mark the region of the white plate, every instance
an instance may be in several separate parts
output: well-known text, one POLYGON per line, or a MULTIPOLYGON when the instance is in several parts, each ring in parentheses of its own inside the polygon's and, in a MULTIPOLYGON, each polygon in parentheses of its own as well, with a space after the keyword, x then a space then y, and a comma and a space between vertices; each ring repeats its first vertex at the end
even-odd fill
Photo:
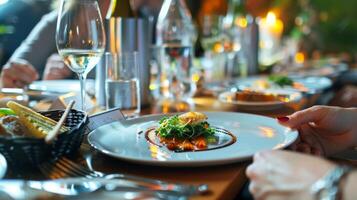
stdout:
POLYGON ((287 104, 297 102, 301 100, 302 96, 300 92, 293 91, 289 90, 279 89, 281 90, 275 89, 270 89, 268 90, 264 90, 264 94, 265 93, 280 95, 284 95, 288 96, 288 101, 284 102, 280 101, 266 101, 262 102, 254 101, 242 101, 236 100, 236 92, 234 91, 229 91, 221 93, 218 97, 219 101, 223 102, 224 103, 231 104, 239 106, 239 108, 246 110, 254 110, 258 111, 263 110, 271 110, 278 109, 286 105, 287 104))
MULTIPOLYGON (((270 86, 269 90, 270 89, 282 89, 291 91, 302 92, 307 92, 311 94, 320 93, 327 89, 331 88, 333 83, 331 79, 326 77, 310 76, 311 77, 293 76, 288 76, 294 81, 305 87, 299 90, 290 86, 284 86, 282 87, 275 84, 269 82, 270 86)), ((223 92, 230 88, 249 89, 258 90, 262 90, 256 82, 260 80, 264 81, 268 81, 268 76, 251 76, 251 77, 235 79, 230 81, 222 82, 214 82, 206 84, 206 88, 211 91, 217 93, 223 92)))
MULTIPOLYGON (((43 91, 47 92, 64 93, 75 92, 80 91, 80 84, 79 80, 47 80, 43 81, 36 81, 29 85, 29 89, 32 90, 43 91)), ((87 91, 93 88, 94 91, 94 84, 95 86, 94 80, 87 80, 86 83, 86 89, 87 91)))
MULTIPOLYGON (((290 77, 293 81, 300 84, 304 86, 307 90, 306 92, 313 93, 320 92, 329 88, 333 85, 331 79, 324 77, 320 77, 312 76, 310 77, 290 77)), ((270 89, 281 89, 295 91, 299 91, 299 90, 290 86, 285 86, 281 87, 273 83, 270 83, 267 76, 252 76, 254 77, 250 77, 236 80, 234 85, 242 89, 246 88, 255 89, 260 89, 262 88, 257 88, 257 81, 261 80, 264 81, 268 81, 270 85, 270 89)))
POLYGON ((284 148, 296 140, 298 133, 278 124, 275 119, 256 115, 239 113, 223 112, 205 112, 208 117, 208 121, 212 126, 224 128, 237 137, 237 142, 223 148, 205 151, 189 152, 181 152, 177 153, 169 150, 165 147, 160 147, 153 145, 145 139, 145 132, 148 128, 158 126, 158 121, 165 115, 153 115, 131 120, 121 121, 116 122, 100 127, 89 134, 88 139, 89 143, 96 149, 105 154, 116 158, 132 162, 150 165, 177 167, 175 166, 186 167, 201 166, 218 165, 231 163, 246 160, 250 158, 257 152, 267 150, 284 148))

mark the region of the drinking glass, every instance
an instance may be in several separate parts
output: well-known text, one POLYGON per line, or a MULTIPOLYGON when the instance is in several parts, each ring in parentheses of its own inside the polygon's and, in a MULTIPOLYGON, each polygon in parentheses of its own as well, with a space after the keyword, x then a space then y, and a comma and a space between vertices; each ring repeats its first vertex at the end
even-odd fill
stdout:
POLYGON ((80 81, 81 91, 81 107, 84 112, 85 110, 85 82, 87 75, 97 64, 104 53, 105 43, 105 36, 102 18, 97 1, 95 0, 61 0, 60 10, 58 16, 56 32, 56 44, 59 53, 68 67, 78 75, 80 81))
POLYGON ((215 15, 206 15, 202 17, 201 44, 207 54, 212 52, 215 53, 222 53, 224 50, 224 37, 222 29, 223 29, 223 16, 215 15))
POLYGON ((213 15, 204 15, 201 20, 201 30, 200 41, 202 46, 204 50, 204 56, 201 60, 204 69, 205 79, 206 82, 215 81, 222 81, 226 79, 226 67, 227 55, 225 51, 225 45, 227 42, 228 38, 224 31, 223 21, 224 17, 219 15, 213 15))
POLYGON ((116 108, 120 108, 126 117, 137 117, 140 113, 141 107, 139 74, 138 59, 138 52, 130 52, 119 54, 109 52, 105 54, 105 61, 107 70, 106 87, 107 109, 116 108))

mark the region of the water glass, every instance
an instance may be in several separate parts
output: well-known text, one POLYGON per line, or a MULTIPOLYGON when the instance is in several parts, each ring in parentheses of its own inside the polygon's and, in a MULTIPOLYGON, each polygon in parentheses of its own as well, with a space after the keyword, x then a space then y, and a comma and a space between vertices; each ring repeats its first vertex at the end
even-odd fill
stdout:
POLYGON ((106 103, 107 109, 116 108, 120 108, 126 117, 137 117, 140 113, 141 108, 140 107, 141 103, 140 100, 140 89, 138 59, 138 52, 131 52, 119 54, 113 53, 105 53, 105 60, 107 73, 106 84, 106 103))

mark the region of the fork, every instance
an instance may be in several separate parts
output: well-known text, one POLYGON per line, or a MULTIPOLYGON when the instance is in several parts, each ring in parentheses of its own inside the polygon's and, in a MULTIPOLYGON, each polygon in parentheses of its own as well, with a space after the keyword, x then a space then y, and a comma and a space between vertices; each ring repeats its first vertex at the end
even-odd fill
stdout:
POLYGON ((139 187, 153 188, 153 189, 162 191, 167 192, 173 192, 177 194, 191 195, 195 195, 202 194, 208 192, 208 185, 202 184, 197 186, 193 185, 188 185, 172 183, 162 181, 158 180, 129 175, 123 174, 106 174, 101 172, 90 170, 86 168, 75 163, 67 158, 63 157, 55 161, 51 161, 43 164, 39 166, 41 172, 45 175, 52 179, 72 177, 98 178, 119 179, 135 183, 139 187))

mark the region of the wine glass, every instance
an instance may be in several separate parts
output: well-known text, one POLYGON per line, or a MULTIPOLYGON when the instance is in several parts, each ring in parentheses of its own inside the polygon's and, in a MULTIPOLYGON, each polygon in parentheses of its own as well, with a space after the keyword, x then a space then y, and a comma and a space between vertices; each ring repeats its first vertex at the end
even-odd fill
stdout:
POLYGON ((206 15, 202 17, 201 44, 204 49, 206 53, 210 54, 211 53, 221 53, 224 51, 223 40, 223 30, 222 32, 223 26, 223 16, 215 15, 206 15))
POLYGON ((61 0, 60 10, 58 16, 56 32, 56 44, 59 53, 68 67, 79 76, 81 91, 81 107, 84 112, 85 110, 85 83, 88 73, 96 66, 104 52, 105 46, 105 36, 103 23, 97 0, 61 0))

